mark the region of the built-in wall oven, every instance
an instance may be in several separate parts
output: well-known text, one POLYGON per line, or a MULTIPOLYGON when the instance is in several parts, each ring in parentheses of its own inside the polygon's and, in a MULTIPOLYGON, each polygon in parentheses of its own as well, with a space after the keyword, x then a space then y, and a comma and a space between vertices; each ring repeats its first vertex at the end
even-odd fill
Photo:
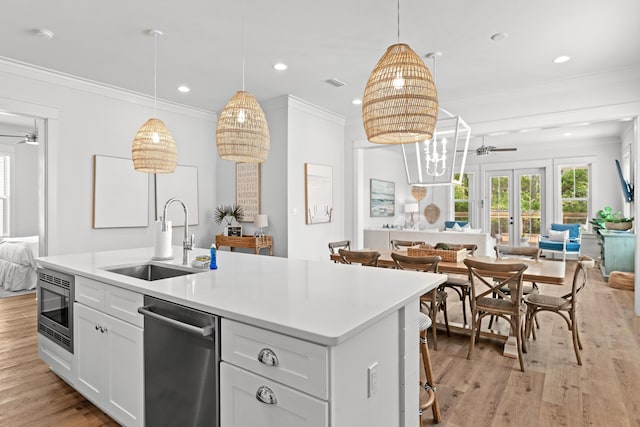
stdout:
POLYGON ((37 301, 38 299, 38 330, 40 334, 46 337, 73 354, 73 313, 74 291, 74 276, 56 271, 40 268, 38 272, 37 301))

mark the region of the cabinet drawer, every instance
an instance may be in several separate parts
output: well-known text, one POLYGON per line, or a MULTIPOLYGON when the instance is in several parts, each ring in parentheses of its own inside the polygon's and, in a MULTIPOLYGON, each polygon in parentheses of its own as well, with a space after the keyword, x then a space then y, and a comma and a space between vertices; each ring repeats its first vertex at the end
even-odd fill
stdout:
POLYGON ((328 403, 315 398, 223 362, 220 368, 220 414, 221 426, 253 426, 276 427, 288 426, 305 427, 328 427, 328 403), (261 391, 263 402, 257 398, 261 391), (274 400, 267 400, 270 396, 274 400))
POLYGON ((76 276, 75 300, 85 305, 109 314, 117 318, 143 328, 144 323, 143 316, 137 312, 137 308, 143 306, 143 295, 138 293, 114 286, 81 276, 76 276))
POLYGON ((103 283, 81 276, 75 276, 75 301, 82 303, 87 306, 94 308, 98 310, 104 311, 105 291, 105 286, 103 283))
POLYGON ((226 319, 222 319, 221 326, 221 351, 223 360, 323 399, 328 399, 328 348, 301 340, 226 319))

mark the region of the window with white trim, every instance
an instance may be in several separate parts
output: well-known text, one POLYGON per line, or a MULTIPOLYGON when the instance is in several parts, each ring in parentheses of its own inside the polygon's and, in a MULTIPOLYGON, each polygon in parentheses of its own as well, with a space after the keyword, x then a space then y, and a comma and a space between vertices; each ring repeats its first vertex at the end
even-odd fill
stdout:
MULTIPOLYGON (((453 186, 453 193, 454 221, 468 221, 471 225, 472 221, 472 204, 471 191, 473 180, 473 174, 468 173, 464 173, 462 179, 462 184, 453 186)), ((459 174, 455 174, 455 179, 459 180, 459 174)))
POLYGON ((560 175, 562 222, 566 224, 576 223, 587 224, 590 210, 589 203, 590 171, 589 165, 574 165, 561 167, 560 171, 560 175))

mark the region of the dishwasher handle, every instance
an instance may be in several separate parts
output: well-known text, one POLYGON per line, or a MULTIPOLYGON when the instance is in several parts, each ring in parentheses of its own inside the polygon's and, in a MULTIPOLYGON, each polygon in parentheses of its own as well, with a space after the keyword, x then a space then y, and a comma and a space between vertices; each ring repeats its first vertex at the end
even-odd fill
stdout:
POLYGON ((174 327, 200 336, 207 337, 212 336, 214 332, 215 326, 213 325, 209 325, 202 328, 198 327, 182 322, 163 316, 154 312, 150 310, 153 306, 149 305, 147 306, 140 307, 136 310, 144 316, 150 317, 159 321, 167 323, 174 327))

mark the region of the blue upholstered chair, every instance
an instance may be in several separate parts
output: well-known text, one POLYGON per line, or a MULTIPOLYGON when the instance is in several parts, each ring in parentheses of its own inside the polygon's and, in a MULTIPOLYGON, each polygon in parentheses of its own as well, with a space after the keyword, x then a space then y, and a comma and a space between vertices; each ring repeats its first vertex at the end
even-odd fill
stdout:
POLYGON ((470 223, 467 221, 446 221, 444 222, 445 228, 445 230, 455 228, 453 227, 457 224, 460 227, 464 227, 468 225, 470 223))
POLYGON ((581 246, 580 239, 580 228, 581 224, 552 224, 548 235, 539 237, 538 247, 543 251, 541 253, 562 254, 563 261, 566 260, 566 255, 574 255, 579 259, 581 246))

